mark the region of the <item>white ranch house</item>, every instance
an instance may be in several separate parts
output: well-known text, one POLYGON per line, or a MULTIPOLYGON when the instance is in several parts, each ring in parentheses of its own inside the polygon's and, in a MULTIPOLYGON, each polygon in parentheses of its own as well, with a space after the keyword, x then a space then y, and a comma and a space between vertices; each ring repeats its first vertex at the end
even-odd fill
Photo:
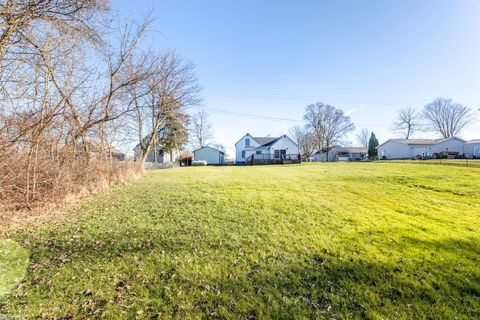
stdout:
POLYGON ((477 140, 472 140, 465 143, 464 147, 464 151, 468 158, 475 158, 480 159, 480 139, 475 139, 477 140))
POLYGON ((284 159, 294 155, 298 157, 299 150, 297 144, 290 139, 286 134, 279 137, 254 137, 247 133, 235 145, 236 150, 235 159, 235 164, 245 164, 247 159, 256 158, 278 160, 284 159))
POLYGON ((224 152, 215 148, 208 146, 204 146, 206 147, 203 147, 193 151, 193 159, 196 161, 205 161, 209 165, 220 165, 224 164, 224 160, 225 154, 224 152))
POLYGON ((377 149, 379 159, 413 159, 425 153, 431 155, 435 153, 447 153, 452 156, 461 155, 469 158, 480 157, 480 140, 473 140, 468 142, 460 138, 452 137, 454 138, 430 139, 391 139, 379 145, 377 149))

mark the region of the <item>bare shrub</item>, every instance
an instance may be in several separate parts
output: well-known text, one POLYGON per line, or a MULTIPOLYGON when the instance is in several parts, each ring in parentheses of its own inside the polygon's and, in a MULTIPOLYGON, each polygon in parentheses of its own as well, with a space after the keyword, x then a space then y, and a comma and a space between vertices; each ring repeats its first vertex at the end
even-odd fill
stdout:
POLYGON ((122 141, 124 150, 132 140, 143 141, 142 128, 148 130, 150 141, 143 145, 147 154, 154 139, 172 147, 180 147, 186 140, 186 124, 188 119, 181 108, 196 102, 198 90, 192 64, 184 62, 174 51, 158 52, 142 49, 141 43, 148 33, 151 21, 148 17, 138 22, 119 22, 109 13, 109 0, 86 0, 40 1, 14 0, 0 2, 0 206, 2 212, 37 208, 42 205, 59 203, 69 198, 93 193, 138 174, 139 164, 115 160, 114 144, 122 141))
POLYGON ((73 197, 82 196, 98 192, 114 184, 125 182, 138 174, 137 167, 132 162, 100 159, 87 162, 80 158, 62 157, 55 159, 43 156, 37 158, 34 166, 26 153, 13 153, 6 157, 2 157, 0 163, 0 212, 30 209, 49 204, 61 203, 73 197))

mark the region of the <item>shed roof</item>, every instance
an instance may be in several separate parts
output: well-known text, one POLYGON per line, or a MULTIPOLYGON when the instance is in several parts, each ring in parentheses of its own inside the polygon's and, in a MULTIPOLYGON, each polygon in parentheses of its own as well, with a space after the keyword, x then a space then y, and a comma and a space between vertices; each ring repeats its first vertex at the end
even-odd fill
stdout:
POLYGON ((220 150, 219 149, 208 146, 204 146, 204 147, 199 148, 193 151, 193 153, 194 153, 200 150, 208 148, 219 152, 225 154, 225 152, 220 150))

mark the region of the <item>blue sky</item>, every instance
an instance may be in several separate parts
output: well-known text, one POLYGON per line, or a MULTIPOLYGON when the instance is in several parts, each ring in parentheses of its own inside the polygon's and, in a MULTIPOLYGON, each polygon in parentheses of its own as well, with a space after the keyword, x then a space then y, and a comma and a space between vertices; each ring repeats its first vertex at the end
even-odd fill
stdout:
MULTIPOLYGON (((457 102, 466 104, 477 110, 480 105, 480 0, 319 1, 286 1, 169 0, 165 1, 113 1, 113 7, 123 17, 140 17, 151 9, 156 19, 151 36, 151 44, 158 48, 176 48, 187 59, 193 62, 203 91, 203 106, 209 113, 215 129, 216 140, 226 146, 231 155, 235 142, 248 131, 253 135, 281 135, 300 120, 307 105, 318 101, 334 105, 349 113, 358 130, 365 127, 375 132, 381 141, 394 137, 390 127, 399 109, 409 105, 419 108, 439 96, 451 98, 457 102), (245 113, 292 120, 256 119, 223 113, 216 110, 245 113)), ((462 134, 467 139, 480 138, 480 112, 476 111, 478 121, 462 134)))

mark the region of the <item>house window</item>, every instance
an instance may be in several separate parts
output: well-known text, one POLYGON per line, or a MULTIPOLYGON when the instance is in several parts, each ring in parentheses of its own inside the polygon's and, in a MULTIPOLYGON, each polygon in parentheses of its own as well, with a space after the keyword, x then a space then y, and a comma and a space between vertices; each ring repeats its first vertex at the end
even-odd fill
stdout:
POLYGON ((257 150, 256 153, 258 155, 262 154, 262 151, 261 150, 257 150))
POLYGON ((249 147, 250 145, 250 139, 248 138, 246 139, 245 140, 245 147, 249 147))
POLYGON ((286 157, 286 150, 284 149, 280 150, 274 150, 274 158, 277 159, 285 159, 286 157))
POLYGON ((246 151, 244 149, 242 152, 242 158, 245 158, 246 151))

